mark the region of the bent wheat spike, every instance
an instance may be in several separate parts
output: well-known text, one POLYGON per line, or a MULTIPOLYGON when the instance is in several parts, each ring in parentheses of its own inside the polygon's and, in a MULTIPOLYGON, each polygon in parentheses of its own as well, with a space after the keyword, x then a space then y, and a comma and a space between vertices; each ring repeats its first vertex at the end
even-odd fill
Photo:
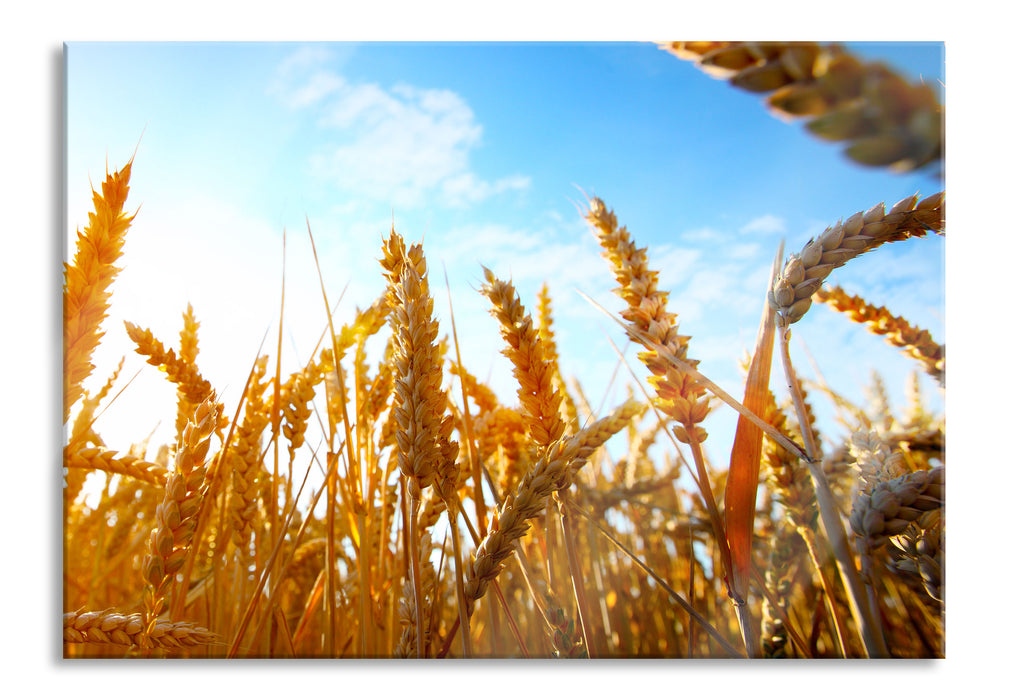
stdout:
POLYGON ((839 221, 818 237, 809 241, 798 254, 793 254, 787 261, 768 295, 770 305, 777 313, 780 326, 797 322, 810 308, 813 296, 830 273, 857 256, 890 242, 924 236, 929 230, 943 233, 945 226, 944 203, 945 192, 940 192, 918 202, 916 195, 900 200, 887 214, 883 202, 864 212, 856 213, 843 222, 839 221))
POLYGON ((69 446, 64 451, 64 464, 68 469, 95 470, 128 476, 151 484, 162 485, 166 482, 166 470, 158 465, 153 463, 147 462, 131 455, 124 455, 117 457, 116 450, 104 450, 98 447, 82 448, 72 452, 69 446))
POLYGON ((63 642, 68 643, 89 643, 112 644, 133 647, 150 646, 163 649, 175 649, 211 643, 218 639, 217 635, 202 627, 186 622, 157 621, 145 632, 143 615, 139 613, 125 614, 109 609, 95 612, 77 611, 63 615, 63 642))
POLYGON ((837 311, 846 314, 851 320, 863 324, 874 334, 884 336, 887 342, 896 347, 902 349, 905 354, 921 363, 927 372, 939 382, 941 386, 945 387, 945 346, 936 343, 929 332, 912 325, 902 317, 893 315, 885 306, 876 306, 869 304, 861 297, 848 295, 839 285, 828 289, 820 289, 813 296, 814 301, 826 304, 837 311))
POLYGON ((584 465, 591 454, 645 409, 641 404, 632 401, 623 405, 608 416, 586 427, 573 436, 551 444, 537 463, 524 477, 513 495, 508 496, 491 522, 487 536, 483 539, 468 566, 465 590, 468 614, 472 614, 474 603, 484 595, 490 583, 503 570, 505 561, 515 549, 516 541, 525 534, 529 527, 529 520, 542 511, 550 494, 568 487, 572 482, 574 474, 584 465))
POLYGON ((128 335, 137 345, 136 353, 147 357, 147 363, 165 372, 169 380, 178 386, 179 393, 194 406, 199 406, 212 392, 212 387, 200 374, 194 365, 178 357, 173 349, 166 350, 161 342, 155 338, 149 329, 143 329, 129 322, 124 322, 128 335))

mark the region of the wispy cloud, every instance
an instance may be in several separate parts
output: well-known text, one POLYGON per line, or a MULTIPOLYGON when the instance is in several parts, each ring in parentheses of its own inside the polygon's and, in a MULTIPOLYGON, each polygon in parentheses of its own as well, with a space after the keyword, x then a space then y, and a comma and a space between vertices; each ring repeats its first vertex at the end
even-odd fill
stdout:
POLYGON ((368 198, 381 205, 408 208, 434 203, 453 208, 464 207, 506 192, 526 190, 531 184, 529 176, 514 174, 487 180, 471 168, 470 153, 480 145, 483 128, 464 98, 451 90, 427 89, 405 84, 388 87, 373 83, 354 83, 327 68, 328 54, 304 48, 279 65, 272 91, 288 108, 311 111, 326 143, 311 156, 311 171, 345 194, 368 198))
POLYGON ((711 227, 700 227, 702 228, 693 229, 685 232, 680 236, 682 240, 693 242, 712 242, 722 240, 725 238, 723 233, 711 227))
POLYGON ((756 234, 783 234, 786 230, 784 218, 774 215, 769 214, 752 219, 740 228, 740 232, 747 234, 751 233, 756 234))

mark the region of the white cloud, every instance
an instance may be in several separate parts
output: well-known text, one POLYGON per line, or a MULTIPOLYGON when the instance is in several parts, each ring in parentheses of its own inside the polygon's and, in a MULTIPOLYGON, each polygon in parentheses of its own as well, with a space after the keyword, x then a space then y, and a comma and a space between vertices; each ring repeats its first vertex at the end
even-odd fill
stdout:
POLYGON ((287 100, 289 106, 293 109, 298 109, 312 105, 344 86, 345 82, 343 78, 328 72, 320 72, 313 75, 306 84, 292 91, 287 100))
POLYGON ((450 206, 464 206, 468 204, 482 201, 491 196, 510 190, 522 191, 529 188, 532 180, 526 176, 518 175, 502 178, 490 183, 479 179, 471 172, 465 172, 459 175, 447 178, 442 184, 442 193, 446 203, 450 206))
POLYGON ((469 154, 480 145, 483 130, 471 108, 461 96, 449 90, 421 88, 401 83, 388 88, 372 83, 351 83, 341 76, 320 67, 328 59, 325 53, 302 50, 285 61, 278 69, 273 92, 289 107, 314 110, 326 145, 316 150, 311 159, 313 173, 333 185, 341 194, 367 198, 387 207, 408 208, 434 203, 449 207, 463 207, 509 191, 523 191, 531 185, 528 177, 517 173, 486 181, 471 168, 469 154))
POLYGON ((732 259, 741 260, 749 260, 754 258, 763 250, 762 246, 756 243, 747 243, 745 244, 739 244, 725 248, 725 254, 732 259))
POLYGON ((784 234, 786 229, 784 219, 778 216, 768 214, 751 220, 741 227, 740 232, 745 233, 768 234, 784 234))
POLYGON ((724 234, 713 228, 709 227, 701 227, 701 228, 689 230, 681 235, 680 238, 685 241, 700 242, 710 242, 724 239, 724 234))
POLYGON ((330 49, 320 46, 304 46, 291 54, 278 65, 272 82, 266 93, 275 96, 289 108, 296 109, 308 106, 328 92, 328 87, 333 85, 336 76, 330 72, 318 68, 333 59, 333 53, 330 49))

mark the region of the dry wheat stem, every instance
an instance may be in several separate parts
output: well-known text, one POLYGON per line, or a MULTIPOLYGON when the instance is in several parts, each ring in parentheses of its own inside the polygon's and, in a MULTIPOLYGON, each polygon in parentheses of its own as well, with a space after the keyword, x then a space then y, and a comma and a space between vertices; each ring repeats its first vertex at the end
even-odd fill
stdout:
POLYGON ((822 459, 812 432, 812 428, 800 390, 799 383, 790 358, 789 343, 790 332, 787 325, 778 325, 782 364, 798 418, 803 440, 811 454, 804 459, 813 481, 822 523, 837 562, 839 571, 851 606, 865 651, 870 658, 885 658, 889 655, 881 628, 870 604, 868 591, 858 573, 841 516, 822 466, 822 459))
POLYGON ((572 509, 580 515, 643 570, 679 605, 688 613, 692 620, 696 621, 729 655, 735 658, 747 658, 738 651, 710 624, 707 619, 686 600, 678 594, 653 570, 624 545, 605 527, 578 505, 573 502, 569 504, 572 509))
MULTIPOLYGON (((229 659, 236 655, 269 577, 282 549, 283 541, 278 539, 274 544, 260 575, 256 588, 249 600, 227 655, 229 659)), ((305 518, 291 542, 291 553, 285 561, 276 576, 276 581, 283 581, 310 521, 305 518)), ((309 473, 307 469, 298 491, 290 505, 282 529, 287 530, 296 511, 296 506, 306 484, 309 473)), ((347 443, 342 443, 337 454, 330 453, 329 465, 325 478, 326 482, 333 477, 337 465, 337 457, 344 449, 347 443)), ((265 622, 271 618, 264 616, 254 632, 250 646, 254 648, 263 629, 265 622)), ((327 493, 329 489, 320 489, 313 498, 305 512, 313 513, 322 494, 327 493)), ((280 590, 280 586, 274 586, 263 608, 269 610, 273 608, 275 598, 280 590)), ((316 456, 313 450, 313 462, 316 456)))

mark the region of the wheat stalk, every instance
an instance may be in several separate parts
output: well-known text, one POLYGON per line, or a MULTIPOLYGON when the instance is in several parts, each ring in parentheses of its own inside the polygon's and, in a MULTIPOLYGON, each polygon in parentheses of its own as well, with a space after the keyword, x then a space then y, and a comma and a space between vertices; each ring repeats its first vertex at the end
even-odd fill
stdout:
MULTIPOLYGON (((396 425, 397 464, 406 480, 410 503, 409 524, 412 575, 417 630, 424 630, 420 558, 420 537, 417 526, 421 491, 436 481, 451 512, 455 512, 455 484, 458 478, 458 445, 451 437, 453 418, 447 411, 447 397, 442 388, 442 364, 437 342, 438 326, 432 315, 433 303, 429 291, 426 262, 421 246, 413 245, 408 252, 401 236, 392 230, 383 247, 384 256, 381 261, 388 283, 388 297, 393 327, 394 359, 394 413, 396 425)), ((426 645, 418 644, 417 654, 422 657, 426 654, 426 645)), ((416 639, 425 640, 423 632, 418 631, 416 639)))

